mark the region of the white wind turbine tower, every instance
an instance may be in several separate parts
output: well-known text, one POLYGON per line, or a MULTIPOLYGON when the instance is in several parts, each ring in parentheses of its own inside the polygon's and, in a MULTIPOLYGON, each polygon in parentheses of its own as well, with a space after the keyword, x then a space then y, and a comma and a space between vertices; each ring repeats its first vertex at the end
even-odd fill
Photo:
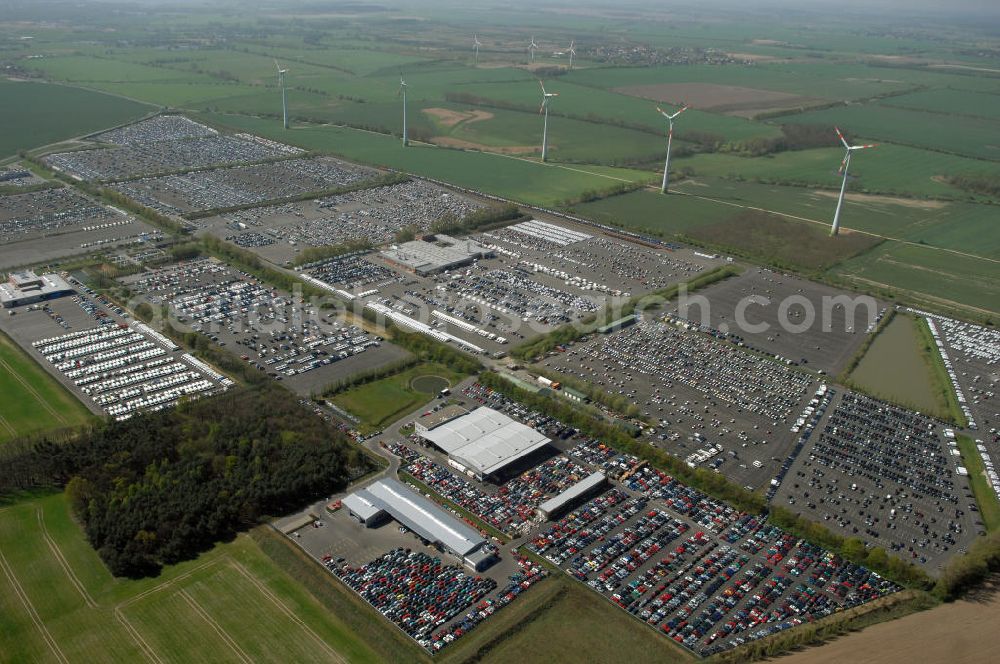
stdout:
POLYGON ((534 62, 535 56, 535 50, 539 48, 534 39, 532 35, 531 40, 529 47, 531 62, 534 62))
POLYGON ((406 91, 407 85, 401 73, 400 76, 400 86, 398 96, 402 96, 403 110, 402 139, 404 146, 408 146, 407 114, 406 101, 406 91))
POLYGON ((544 113, 543 135, 542 152, 542 160, 543 162, 547 160, 547 129, 549 110, 549 102, 551 98, 558 96, 558 93, 548 93, 545 89, 543 83, 539 80, 542 93, 542 101, 539 113, 544 113))
POLYGON ((572 40, 570 46, 568 50, 569 58, 569 69, 572 69, 573 67, 574 58, 576 54, 575 47, 575 40, 572 40))
POLYGON ((277 70, 278 82, 281 89, 282 95, 283 121, 283 129, 289 129, 285 80, 285 74, 289 71, 286 69, 282 69, 276 60, 274 62, 277 70))
POLYGON ((845 149, 845 156, 842 162, 839 172, 843 174, 843 179, 831 231, 831 236, 836 236, 839 232, 841 210, 845 195, 849 167, 852 153, 857 150, 861 150, 875 147, 876 144, 872 144, 852 146, 847 141, 839 129, 835 127, 836 132, 845 149))
POLYGON ((474 34, 474 42, 475 60, 475 64, 478 65, 479 61, 479 52, 482 45, 480 41, 477 34, 474 34))
POLYGON ((665 163, 662 183, 661 188, 661 193, 667 194, 669 183, 669 171, 674 123, 675 118, 685 111, 689 107, 685 106, 673 114, 669 114, 657 106, 657 111, 667 119, 669 124, 668 132, 666 158, 665 163))

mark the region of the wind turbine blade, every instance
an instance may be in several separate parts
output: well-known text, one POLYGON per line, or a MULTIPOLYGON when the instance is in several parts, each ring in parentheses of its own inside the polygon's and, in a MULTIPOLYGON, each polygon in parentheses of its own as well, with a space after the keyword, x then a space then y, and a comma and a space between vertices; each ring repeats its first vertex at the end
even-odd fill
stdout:
POLYGON ((675 118, 685 111, 688 110, 689 107, 685 105, 679 110, 675 113, 673 117, 675 117, 675 118))
POLYGON ((850 148, 850 146, 841 132, 838 127, 834 127, 837 135, 844 146, 846 148, 850 148))
POLYGON ((547 94, 545 90, 544 85, 540 79, 539 82, 543 95, 545 95, 547 94))

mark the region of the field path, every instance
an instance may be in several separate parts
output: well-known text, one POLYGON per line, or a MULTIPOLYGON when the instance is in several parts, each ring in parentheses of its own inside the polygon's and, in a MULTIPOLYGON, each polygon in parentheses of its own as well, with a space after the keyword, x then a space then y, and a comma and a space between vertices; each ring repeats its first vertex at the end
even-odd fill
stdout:
POLYGON ((16 437, 17 433, 16 431, 3 416, 4 415, 0 414, 0 426, 7 430, 12 437, 16 437))
POLYGON ((62 424, 67 424, 66 420, 62 414, 57 412, 46 400, 42 398, 34 388, 4 360, 0 359, 0 367, 9 372, 26 390, 30 394, 44 407, 46 411, 62 424))
POLYGON ((157 585, 115 606, 113 612, 116 619, 126 630, 149 661, 155 664, 164 664, 164 661, 126 617, 123 610, 128 606, 142 599, 167 588, 174 584, 187 578, 199 571, 217 563, 219 559, 214 559, 200 565, 179 576, 157 585))
POLYGON ((51 537, 48 532, 44 517, 43 508, 38 505, 36 512, 41 534, 56 560, 62 568, 71 582, 81 595, 86 603, 91 608, 97 608, 97 604, 88 592, 74 572, 55 541, 51 537))
POLYGON ((123 609, 132 604, 153 594, 161 591, 176 583, 184 580, 199 571, 218 563, 221 560, 217 558, 206 562, 193 568, 187 572, 151 588, 119 604, 117 608, 123 609))
POLYGON ((35 609, 9 564, 0 549, 0 566, 32 621, 36 626, 58 661, 64 664, 71 664, 52 635, 48 630, 35 609))
POLYGON ((276 606, 290 619, 301 627, 319 645, 330 655, 332 661, 347 664, 347 660, 335 650, 273 593, 257 579, 239 562, 230 558, 228 562, 254 585, 276 606))
POLYGON ((245 664, 254 664, 252 659, 231 636, 184 588, 178 591, 181 597, 185 600, 195 613, 207 623, 245 664))
POLYGON ((126 630, 149 661, 155 664, 165 664, 164 662, 150 645, 132 624, 127 619, 119 607, 115 607, 113 611, 115 618, 126 630))

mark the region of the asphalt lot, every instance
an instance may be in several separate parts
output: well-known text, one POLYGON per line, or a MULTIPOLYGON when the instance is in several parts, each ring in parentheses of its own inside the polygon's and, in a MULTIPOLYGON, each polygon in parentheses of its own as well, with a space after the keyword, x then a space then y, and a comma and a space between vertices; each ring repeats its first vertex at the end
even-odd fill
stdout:
POLYGON ((944 435, 945 426, 925 417, 849 391, 835 397, 827 414, 792 465, 774 501, 819 522, 834 531, 861 540, 937 573, 945 560, 966 548, 981 531, 967 479, 955 472, 961 461, 944 435))
POLYGON ((142 244, 162 238, 162 233, 148 224, 120 211, 98 203, 68 187, 0 196, 0 269, 29 265, 94 251, 142 244))
POLYGON ((627 397, 653 424, 652 442, 682 459, 712 446, 723 448, 707 463, 744 487, 761 488, 772 480, 798 437, 790 429, 816 388, 812 377, 762 357, 751 355, 727 342, 720 341, 701 331, 683 330, 669 323, 646 321, 608 335, 594 335, 590 340, 570 345, 566 352, 549 354, 539 365, 597 385, 609 394, 627 397))
MULTIPOLYGON (((708 308, 692 302, 685 317, 690 321, 739 337, 747 346, 773 356, 777 356, 816 371, 820 370, 835 377, 845 367, 862 343, 871 326, 886 310, 886 305, 871 298, 864 299, 873 303, 873 309, 860 305, 853 311, 842 305, 834 306, 838 298, 857 299, 861 296, 763 268, 748 268, 744 273, 712 285, 695 295, 708 299, 708 308), (736 315, 742 301, 742 321, 736 315), (815 321, 806 327, 811 315, 815 321), (804 326, 804 331, 796 331, 798 326, 804 326), (784 320, 791 326, 781 325, 784 320)), ((668 308, 669 313, 678 314, 677 305, 668 308)))

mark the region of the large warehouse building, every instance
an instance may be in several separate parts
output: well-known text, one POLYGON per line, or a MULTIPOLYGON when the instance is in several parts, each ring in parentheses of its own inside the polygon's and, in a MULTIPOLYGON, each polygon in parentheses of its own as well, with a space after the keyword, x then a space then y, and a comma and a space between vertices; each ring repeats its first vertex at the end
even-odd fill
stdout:
POLYGON ((376 527, 390 517, 398 522, 425 540, 462 559, 466 565, 480 571, 491 565, 495 557, 485 548, 486 540, 475 530, 453 517, 436 504, 396 480, 380 480, 345 497, 342 502, 352 516, 367 527, 376 527))
POLYGON ((480 480, 496 475, 516 462, 546 447, 551 441, 541 433, 491 408, 480 407, 464 415, 447 420, 435 426, 418 431, 418 436, 448 454, 450 465, 480 480))
POLYGON ((443 234, 437 234, 401 244, 382 252, 383 258, 390 263, 408 271, 424 276, 438 273, 467 265, 478 259, 493 256, 493 251, 477 242, 470 240, 459 240, 443 234))

